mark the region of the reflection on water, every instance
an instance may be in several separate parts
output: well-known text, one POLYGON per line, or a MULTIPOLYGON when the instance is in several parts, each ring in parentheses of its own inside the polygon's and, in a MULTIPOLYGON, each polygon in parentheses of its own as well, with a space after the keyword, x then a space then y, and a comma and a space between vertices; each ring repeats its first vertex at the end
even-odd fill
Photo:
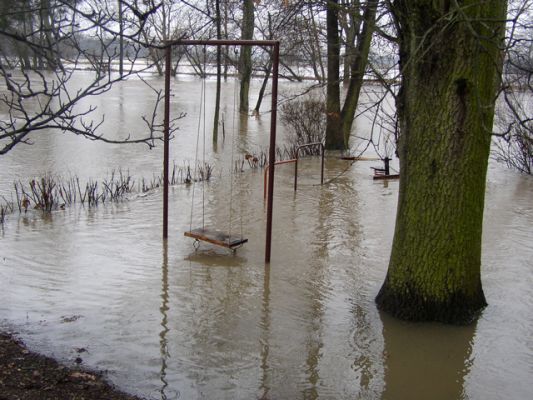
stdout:
MULTIPOLYGON (((378 313, 373 300, 384 278, 392 239, 398 182, 374 183, 370 178, 369 163, 356 163, 339 176, 348 164, 329 156, 326 165, 326 180, 337 178, 323 187, 316 185, 320 172, 319 159, 301 160, 298 193, 292 191, 292 168, 277 168, 271 265, 264 265, 265 211, 262 192, 263 178, 261 171, 248 171, 235 178, 231 197, 228 170, 231 147, 228 140, 219 142, 218 150, 208 153, 223 167, 205 187, 205 224, 225 231, 229 223, 242 229, 249 242, 235 253, 203 243, 198 251, 182 233, 190 227, 191 187, 184 185, 170 188, 170 236, 168 242, 161 241, 161 191, 95 209, 75 207, 42 216, 37 210, 9 219, 0 241, 0 325, 17 330, 30 347, 68 362, 79 356, 74 349, 84 347, 89 351, 82 355, 84 365, 109 371, 109 378, 123 389, 154 399, 299 399, 394 399, 415 398, 478 399, 528 399, 532 390, 533 345, 531 335, 533 324, 532 248, 533 210, 531 199, 533 181, 495 166, 490 167, 483 244, 483 284, 489 305, 476 325, 458 328, 439 325, 407 324, 378 313)), ((76 140, 61 142, 48 138, 43 165, 52 169, 63 164, 104 175, 114 159, 128 160, 130 169, 147 173, 160 168, 160 154, 135 148, 109 148, 100 154, 100 146, 79 148, 76 140)), ((248 133, 239 133, 236 145, 246 150, 269 139, 263 121, 239 117, 240 130, 247 124, 248 133)), ((22 152, 1 160, 2 189, 11 175, 21 174, 22 152)), ((184 159, 191 152, 185 131, 172 147, 177 159, 184 159)), ((36 146, 27 154, 28 175, 39 168, 36 146)), ((193 100, 176 97, 173 102, 194 113, 193 100)), ((126 102, 139 89, 132 82, 121 95, 126 102)), ((175 84, 191 89, 195 82, 186 81, 175 84)), ((127 122, 127 113, 116 118, 127 122)))
POLYGON ((168 387, 168 381, 166 380, 167 360, 170 355, 168 351, 167 342, 167 335, 169 331, 168 325, 169 297, 168 272, 168 242, 164 239, 163 244, 162 280, 161 297, 162 303, 160 309, 162 317, 161 323, 160 342, 161 366, 160 379, 162 384, 160 389, 161 399, 164 400, 169 399, 166 392, 168 387))
POLYGON ((471 357, 476 324, 460 327, 431 324, 412 324, 399 322, 384 314, 380 314, 383 323, 385 376, 386 386, 382 398, 387 399, 403 398, 408 399, 461 399, 465 397, 464 388, 465 377, 469 374, 473 361, 471 357))
POLYGON ((272 383, 269 376, 272 372, 269 366, 269 341, 271 320, 270 305, 270 265, 265 263, 264 272, 264 279, 263 294, 261 312, 260 328, 261 328, 260 342, 261 368, 261 384, 259 390, 260 399, 269 399, 269 390, 272 383))

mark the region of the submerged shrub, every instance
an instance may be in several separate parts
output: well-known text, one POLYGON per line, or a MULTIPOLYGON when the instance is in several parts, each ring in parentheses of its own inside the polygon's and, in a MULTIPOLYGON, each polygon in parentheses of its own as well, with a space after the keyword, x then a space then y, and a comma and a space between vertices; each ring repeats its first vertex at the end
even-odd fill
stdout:
MULTIPOLYGON (((296 99, 283 104, 280 110, 281 121, 287 128, 288 136, 288 140, 291 146, 298 146, 310 143, 319 142, 323 142, 325 137, 326 123, 326 111, 325 104, 321 101, 314 99, 296 99)), ((319 149, 310 148, 311 151, 319 153, 319 149)))

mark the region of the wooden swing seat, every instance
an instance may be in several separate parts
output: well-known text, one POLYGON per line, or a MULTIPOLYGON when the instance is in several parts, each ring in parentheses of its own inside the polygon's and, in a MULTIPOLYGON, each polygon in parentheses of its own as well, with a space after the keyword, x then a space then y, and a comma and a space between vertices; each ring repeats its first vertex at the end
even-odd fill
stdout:
POLYGON ((216 245, 231 249, 234 249, 239 247, 245 243, 249 241, 247 238, 238 237, 234 235, 230 235, 226 233, 212 229, 206 228, 197 228, 192 230, 184 232, 184 236, 190 237, 195 239, 199 241, 204 241, 216 245))
POLYGON ((379 168, 371 167, 374 171, 373 180, 378 180, 399 179, 400 175, 398 174, 391 174, 387 175, 385 169, 383 168, 379 168))

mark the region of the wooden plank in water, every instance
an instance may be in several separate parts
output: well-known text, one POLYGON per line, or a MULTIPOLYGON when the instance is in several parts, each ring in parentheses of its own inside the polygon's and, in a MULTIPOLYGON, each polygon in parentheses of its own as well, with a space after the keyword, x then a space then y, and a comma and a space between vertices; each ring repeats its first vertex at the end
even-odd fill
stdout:
POLYGON ((190 231, 184 232, 184 235, 198 240, 214 244, 220 246, 232 249, 240 246, 248 241, 248 239, 236 236, 237 235, 230 235, 226 233, 212 229, 206 228, 197 228, 190 231))

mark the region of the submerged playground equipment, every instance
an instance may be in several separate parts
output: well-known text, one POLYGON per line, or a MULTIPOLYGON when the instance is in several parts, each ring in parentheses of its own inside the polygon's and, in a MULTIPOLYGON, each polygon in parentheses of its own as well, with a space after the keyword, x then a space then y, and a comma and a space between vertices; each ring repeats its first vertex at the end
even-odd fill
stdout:
MULTIPOLYGON (((279 56, 280 42, 276 40, 184 40, 166 41, 162 47, 165 51, 165 75, 164 98, 164 137, 163 174, 163 238, 168 239, 168 209, 169 175, 170 115, 170 103, 171 53, 172 47, 180 45, 205 46, 258 46, 271 48, 272 66, 272 81, 271 114, 268 171, 267 212, 265 243, 265 262, 269 264, 271 256, 271 248, 273 205, 276 137, 276 129, 278 86, 279 56)), ((243 245, 248 240, 241 237, 236 238, 227 233, 203 227, 188 230, 184 235, 200 241, 204 241, 232 249, 243 245)))

